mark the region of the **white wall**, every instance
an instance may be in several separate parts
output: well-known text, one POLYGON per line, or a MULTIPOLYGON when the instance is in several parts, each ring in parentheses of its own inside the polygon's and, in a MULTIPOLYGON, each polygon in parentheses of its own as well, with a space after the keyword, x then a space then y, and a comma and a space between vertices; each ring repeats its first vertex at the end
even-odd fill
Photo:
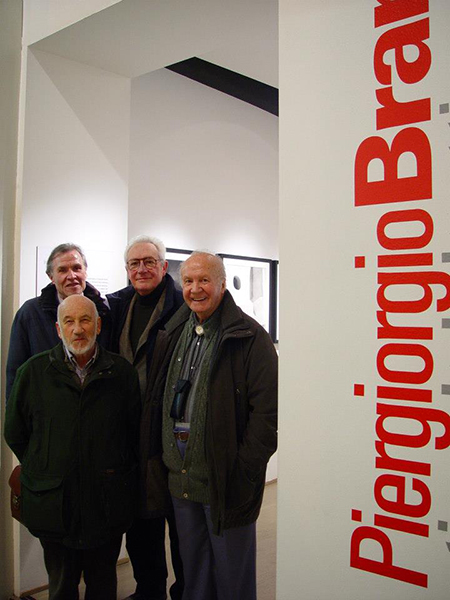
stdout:
MULTIPOLYGON (((0 352, 1 364, 1 399, 5 388, 5 368, 8 345, 8 336, 14 312, 13 301, 14 295, 16 258, 14 252, 16 178, 17 170, 18 126, 18 112, 20 77, 20 68, 22 5, 15 0, 5 0, 0 3, 0 68, 3 84, 0 89, 0 238, 1 314, 0 320, 1 340, 0 352)), ((2 436, 0 444, 0 495, 2 499, 0 515, 0 554, 1 558, 0 579, 0 600, 7 600, 14 590, 15 569, 18 574, 18 546, 13 535, 14 524, 10 514, 8 497, 10 492, 7 482, 12 469, 12 456, 2 436)), ((3 431, 4 403, 1 402, 0 416, 1 429, 3 431)))
MULTIPOLYGON (((445 296, 450 285, 433 287, 433 304, 421 314, 388 314, 389 323, 432 327, 433 339, 408 339, 397 332, 392 339, 377 338, 378 274, 419 272, 423 278, 442 271, 448 279, 448 265, 441 255, 450 248, 448 214, 450 114, 439 111, 450 103, 449 62, 449 9, 446 1, 426 2, 385 2, 280 0, 280 145, 281 385, 278 513, 277 600, 356 600, 445 600, 449 593, 449 533, 444 529, 450 520, 449 447, 435 446, 436 437, 444 434, 444 427, 403 417, 389 418, 386 427, 390 432, 410 436, 403 448, 398 441, 386 443, 387 455, 431 465, 430 476, 376 466, 376 441, 388 439, 377 419, 377 404, 382 404, 449 420, 449 402, 441 387, 450 380, 448 355, 449 335, 445 319, 450 311, 437 312, 436 299, 445 296), (399 27, 430 18, 431 71, 414 82, 411 72, 419 50, 411 45, 405 51, 409 83, 400 80, 396 65, 402 55, 389 50, 383 58, 392 67, 394 96, 399 102, 430 99, 431 120, 420 119, 411 125, 426 134, 432 149, 433 195, 403 203, 391 184, 388 194, 379 189, 374 206, 355 206, 354 172, 356 151, 365 138, 378 135, 388 145, 407 124, 376 129, 377 90, 390 84, 377 81, 374 71, 374 49, 381 36, 399 27), (435 228, 432 241, 421 250, 405 250, 400 239, 396 249, 385 249, 377 239, 377 223, 383 214, 417 208, 430 212, 435 228), (404 355, 388 358, 388 368, 399 372, 406 385, 382 377, 377 367, 378 352, 389 343, 421 344, 434 355, 434 372, 424 385, 414 385, 412 375, 424 368, 421 360, 404 355), (380 267, 377 256, 406 255, 409 261, 411 252, 432 252, 433 266, 380 267), (402 387, 407 391, 430 389, 433 403, 396 398, 377 401, 377 386, 402 387), (377 535, 384 543, 366 538, 359 551, 380 574, 351 566, 350 546, 356 531, 377 535), (383 5, 398 18, 402 7, 422 7, 424 14, 374 27, 374 8, 383 5), (427 574, 427 587, 398 579, 399 572, 388 566, 427 574), (398 486, 385 486, 382 495, 392 503, 392 510, 373 492, 382 475, 397 476, 398 486), (430 507, 421 494, 423 484, 430 493, 430 507), (355 257, 365 257, 365 267, 355 268, 355 257), (363 395, 355 394, 354 384, 364 385, 363 395), (410 528, 410 533, 393 528, 410 528)), ((416 164, 412 154, 402 156, 390 179, 416 177, 416 164)), ((387 294, 390 299, 410 300, 423 297, 421 288, 401 284, 387 294)), ((418 236, 422 228, 399 224, 387 232, 392 237, 418 236)), ((369 170, 369 182, 379 182, 388 177, 377 162, 369 170)), ((398 30, 391 37, 401 47, 398 30)), ((415 180, 410 188, 415 194, 419 188, 415 180)), ((423 45, 419 56, 427 62, 423 45)))
MULTIPOLYGON (((217 0, 162 0, 149 2, 145 0, 123 0, 37 42, 33 48, 133 78, 140 76, 193 56, 200 57, 256 79, 276 86, 278 69, 277 0, 229 0, 225 2, 217 0)), ((34 0, 26 5, 31 8, 30 15, 35 18, 25 30, 36 28, 52 34, 52 16, 57 23, 66 12, 68 22, 76 16, 83 17, 90 4, 93 11, 108 2, 101 0, 64 0, 59 3, 55 0, 34 0)))
POLYGON ((33 43, 114 4, 122 0, 75 0, 38 0, 23 0, 24 8, 23 38, 24 44, 28 45, 33 43))
POLYGON ((111 289, 116 289, 125 283, 124 273, 112 267, 122 263, 121 255, 126 240, 128 193, 128 170, 130 81, 126 78, 37 51, 28 55, 28 68, 26 106, 22 211, 20 302, 35 295, 35 264, 36 246, 50 248, 62 242, 71 241, 78 243, 86 250, 88 262, 96 251, 109 253, 104 258, 104 272, 109 279, 111 289))
POLYGON ((153 233, 162 239, 168 247, 191 249, 208 248, 212 251, 267 258, 278 258, 278 121, 277 117, 172 72, 163 69, 133 80, 132 91, 129 205, 129 237, 144 233, 153 233))

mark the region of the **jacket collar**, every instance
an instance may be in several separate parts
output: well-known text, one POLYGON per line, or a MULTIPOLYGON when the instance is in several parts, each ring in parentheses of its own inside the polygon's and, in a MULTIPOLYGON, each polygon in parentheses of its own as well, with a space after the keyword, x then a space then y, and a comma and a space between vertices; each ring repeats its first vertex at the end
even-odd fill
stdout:
MULTIPOLYGON (((167 272, 165 276, 166 282, 165 288, 166 292, 165 300, 161 315, 162 317, 170 310, 171 310, 174 304, 174 299, 177 294, 182 294, 175 288, 175 284, 173 279, 167 272)), ((124 302, 124 308, 128 309, 128 305, 136 293, 132 285, 130 285, 117 291, 112 294, 108 294, 108 299, 113 302, 116 301, 124 302)))
MULTIPOLYGON (((57 310, 59 302, 55 285, 51 282, 41 290, 41 294, 38 298, 38 302, 43 310, 57 310)), ((86 287, 84 291, 84 295, 95 303, 100 314, 104 311, 105 307, 103 299, 101 297, 100 293, 93 285, 86 281, 86 287)))
POLYGON ((58 304, 59 304, 55 285, 53 283, 49 283, 48 285, 44 287, 41 291, 41 295, 37 298, 40 305, 43 310, 53 310, 57 309, 58 304))

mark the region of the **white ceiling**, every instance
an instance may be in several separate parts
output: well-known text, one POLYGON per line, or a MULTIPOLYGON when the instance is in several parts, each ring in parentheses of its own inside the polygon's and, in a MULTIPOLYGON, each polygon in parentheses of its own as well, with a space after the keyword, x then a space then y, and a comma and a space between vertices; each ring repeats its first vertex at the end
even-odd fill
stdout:
POLYGON ((278 88, 278 0, 124 0, 35 43, 31 47, 132 78, 195 56, 278 88))

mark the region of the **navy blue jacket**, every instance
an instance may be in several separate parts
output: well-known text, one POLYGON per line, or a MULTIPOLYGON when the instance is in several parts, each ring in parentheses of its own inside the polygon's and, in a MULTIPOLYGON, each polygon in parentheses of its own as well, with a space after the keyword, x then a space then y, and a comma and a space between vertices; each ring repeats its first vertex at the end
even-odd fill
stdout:
MULTIPOLYGON (((12 325, 6 371, 7 378, 6 389, 6 400, 8 401, 14 381, 17 369, 30 358, 36 354, 49 350, 56 346, 60 342, 55 325, 57 318, 57 310, 59 302, 55 285, 51 283, 41 290, 41 295, 25 302, 17 312, 12 325)), ((98 339, 99 343, 104 345, 109 335, 108 330, 109 326, 108 322, 109 318, 107 306, 96 288, 87 282, 84 295, 95 303, 99 315, 102 319, 102 330, 98 339)))

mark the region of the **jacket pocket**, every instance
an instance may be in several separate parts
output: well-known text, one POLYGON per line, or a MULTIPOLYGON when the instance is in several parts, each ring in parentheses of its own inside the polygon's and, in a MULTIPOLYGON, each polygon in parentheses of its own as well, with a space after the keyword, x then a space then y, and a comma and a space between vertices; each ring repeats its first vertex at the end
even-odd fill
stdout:
POLYGON ((107 469, 102 472, 102 483, 104 503, 105 516, 107 524, 111 527, 118 526, 122 524, 131 523, 136 513, 137 503, 137 474, 137 466, 128 469, 124 468, 111 469, 107 469))
POLYGON ((237 457, 234 466, 227 488, 226 501, 226 507, 229 509, 237 508, 246 504, 254 498, 255 492, 257 485, 256 479, 250 477, 245 466, 239 457, 237 457))
POLYGON ((24 525, 31 530, 36 531, 62 535, 66 533, 63 520, 63 478, 60 476, 54 476, 30 475, 22 471, 21 477, 22 489, 22 516, 24 525))

